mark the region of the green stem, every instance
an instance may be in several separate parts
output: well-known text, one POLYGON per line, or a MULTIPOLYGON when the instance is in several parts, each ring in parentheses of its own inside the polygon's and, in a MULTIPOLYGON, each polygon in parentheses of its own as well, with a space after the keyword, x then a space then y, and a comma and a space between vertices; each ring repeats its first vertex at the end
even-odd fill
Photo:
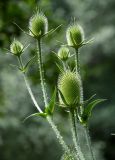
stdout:
POLYGON ((26 77, 25 74, 23 74, 24 80, 28 91, 33 102, 35 106, 41 114, 42 112, 43 114, 43 112, 39 106, 36 100, 30 87, 26 77))
POLYGON ((52 120, 50 116, 47 116, 47 119, 52 128, 55 133, 57 138, 59 141, 59 142, 62 146, 63 150, 70 154, 70 151, 68 147, 63 139, 63 138, 60 133, 58 129, 57 128, 57 127, 52 120))
MULTIPOLYGON (((46 86, 44 76, 44 72, 42 60, 41 51, 41 40, 39 40, 41 39, 37 40, 37 51, 38 61, 40 76, 41 84, 44 101, 45 105, 46 108, 48 106, 47 95, 46 90, 46 86)), ((70 151, 68 147, 63 139, 63 138, 60 133, 58 129, 57 128, 57 127, 52 120, 51 117, 47 116, 47 119, 52 128, 55 133, 57 138, 59 141, 59 142, 62 146, 62 147, 64 150, 65 151, 68 153, 70 153, 70 151)))
POLYGON ((78 121, 77 114, 77 110, 74 111, 74 116, 73 114, 75 123, 76 136, 77 142, 80 147, 80 143, 78 133, 79 128, 77 128, 79 124, 78 121))
POLYGON ((48 104, 47 98, 46 87, 44 76, 44 72, 42 60, 41 53, 41 40, 39 40, 41 39, 37 40, 37 51, 38 61, 40 76, 41 84, 43 96, 45 105, 46 108, 48 104))
MULTIPOLYGON (((51 117, 47 117, 47 119, 52 128, 55 133, 57 138, 59 141, 59 142, 62 146, 63 150, 67 152, 69 155, 70 153, 70 151, 68 147, 63 139, 63 138, 60 133, 58 129, 57 128, 57 127, 52 120, 51 117)), ((27 89, 34 104, 40 113, 44 113, 43 112, 39 106, 35 98, 31 89, 31 87, 30 87, 25 74, 23 72, 23 75, 27 89)))
POLYGON ((62 61, 64 71, 66 71, 66 66, 65 62, 62 61))
POLYGON ((74 113, 73 109, 71 112, 70 110, 70 116, 72 127, 71 129, 72 133, 73 140, 77 154, 78 158, 78 160, 85 160, 80 148, 78 143, 77 134, 76 126, 74 114, 74 113))
POLYGON ((18 58, 18 61, 21 68, 23 69, 23 64, 21 56, 16 57, 18 58))
POLYGON ((79 54, 78 49, 74 50, 76 51, 75 56, 75 60, 76 72, 78 72, 80 75, 80 67, 79 58, 79 54))
MULTIPOLYGON (((75 57, 75 61, 76 73, 79 73, 80 80, 81 80, 80 93, 80 102, 82 105, 83 101, 83 87, 80 73, 80 66, 79 53, 78 49, 74 50, 76 51, 75 57)), ((80 109, 81 115, 83 113, 83 109, 81 105, 80 107, 80 109)))
MULTIPOLYGON (((56 136, 59 141, 59 142, 62 146, 63 150, 69 153, 70 152, 68 147, 65 143, 62 136, 61 135, 57 128, 57 127, 52 120, 51 117, 47 117, 47 119, 52 128, 56 135, 56 136)), ((26 85, 27 88, 33 102, 36 107, 40 113, 43 113, 39 106, 38 105, 36 100, 33 94, 28 82, 26 77, 25 74, 23 74, 26 85)))
MULTIPOLYGON (((74 113, 73 117, 75 124, 75 128, 76 132, 75 135, 77 138, 76 139, 77 143, 79 146, 80 148, 80 144, 78 132, 77 133, 79 123, 77 117, 77 115, 78 113, 77 108, 74 113)), ((75 62, 76 74, 79 74, 80 79, 81 79, 80 72, 80 67, 79 54, 78 49, 75 49, 76 53, 75 54, 75 62)), ((80 92, 80 103, 84 102, 83 101, 83 92, 82 81, 81 81, 80 92)), ((80 112, 82 115, 83 110, 82 106, 80 106, 80 112)))
MULTIPOLYGON (((22 74, 23 72, 23 77, 28 91, 33 102, 35 106, 41 114, 42 112, 43 114, 43 112, 37 103, 37 102, 34 96, 30 86, 26 77, 25 73, 23 71, 22 74)), ((21 56, 19 56, 18 59, 20 67, 23 69, 23 64, 21 56)))
MULTIPOLYGON (((64 151, 69 155, 71 154, 70 150, 63 139, 63 138, 60 133, 58 129, 57 128, 57 127, 52 120, 50 116, 47 116, 47 120, 51 126, 56 135, 56 136, 59 141, 59 142, 61 145, 64 151)), ((43 112, 39 106, 36 100, 29 84, 25 74, 26 73, 22 72, 23 74, 24 80, 28 91, 33 102, 35 106, 38 110, 40 113, 44 113, 43 112)), ((18 61, 21 68, 23 69, 23 63, 21 57, 18 57, 18 61)), ((42 69, 42 68, 40 65, 39 67, 42 69)), ((42 77, 41 80, 44 80, 42 78, 44 77, 42 77)), ((43 85, 44 85, 43 81, 42 84, 43 85)), ((45 88, 44 86, 44 90, 45 92, 45 88)), ((45 103, 47 102, 46 100, 45 103)), ((72 160, 74 160, 73 158, 72 160)), ((41 63, 40 64, 41 66, 41 63)))
MULTIPOLYGON (((87 143, 91 156, 92 160, 95 160, 92 149, 91 144, 90 138, 89 134, 88 129, 86 126, 84 129, 84 134, 86 138, 87 143)), ((80 80, 81 78, 80 71, 80 65, 79 54, 78 49, 76 49, 75 60, 76 68, 76 72, 78 72, 80 77, 80 80)), ((80 95, 80 102, 82 105, 83 101, 83 91, 82 80, 81 80, 81 84, 80 91, 81 92, 80 95)), ((83 113, 83 109, 81 105, 80 110, 81 115, 83 113)))
POLYGON ((88 126, 84 127, 84 130, 87 144, 89 150, 91 155, 92 160, 95 160, 95 158, 93 154, 93 151, 91 145, 91 140, 90 139, 88 127, 86 127, 88 126))

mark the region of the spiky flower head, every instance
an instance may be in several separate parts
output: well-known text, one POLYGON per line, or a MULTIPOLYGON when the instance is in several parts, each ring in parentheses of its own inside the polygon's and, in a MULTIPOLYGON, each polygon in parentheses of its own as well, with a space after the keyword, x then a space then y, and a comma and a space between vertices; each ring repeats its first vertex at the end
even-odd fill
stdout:
POLYGON ((11 43, 10 48, 11 53, 17 56, 20 56, 22 54, 23 50, 23 44, 19 42, 20 41, 13 39, 15 40, 11 43))
POLYGON ((74 48, 78 48, 82 46, 84 39, 84 32, 82 28, 79 24, 75 23, 74 23, 68 27, 66 33, 66 37, 68 45, 74 47, 74 48))
POLYGON ((48 32, 48 22, 47 18, 41 11, 37 11, 37 13, 33 15, 30 19, 29 24, 30 35, 34 37, 39 39, 40 38, 48 32))
POLYGON ((61 94, 60 97, 60 103, 62 103, 66 106, 73 107, 77 107, 75 106, 79 103, 80 99, 80 89, 81 83, 79 75, 75 73, 70 71, 65 71, 67 72, 63 72, 60 76, 58 82, 58 88, 61 94), (62 99, 62 94, 63 96, 63 97, 62 99), (63 100, 64 97, 64 102, 63 100), (66 101, 66 105, 65 103, 66 101))
POLYGON ((64 46, 62 46, 58 51, 58 56, 62 61, 66 61, 70 56, 70 52, 68 48, 64 46))

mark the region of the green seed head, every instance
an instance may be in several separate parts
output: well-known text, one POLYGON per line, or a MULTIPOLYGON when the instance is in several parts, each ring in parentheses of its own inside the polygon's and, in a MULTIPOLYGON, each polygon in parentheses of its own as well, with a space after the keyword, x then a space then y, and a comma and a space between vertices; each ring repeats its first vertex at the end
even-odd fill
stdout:
POLYGON ((46 16, 41 12, 38 12, 30 18, 29 27, 31 37, 32 36, 37 38, 41 38, 42 36, 48 32, 48 21, 46 16))
POLYGON ((61 60, 65 61, 69 58, 70 54, 69 49, 66 47, 61 47, 58 51, 58 56, 61 60))
POLYGON ((22 43, 18 42, 20 41, 15 40, 11 43, 10 48, 10 50, 14 55, 19 56, 22 54, 23 47, 22 43))
MULTIPOLYGON (((64 73, 61 73, 63 74, 59 77, 58 84, 58 88, 61 92, 65 100, 68 105, 68 106, 73 107, 77 107, 75 106, 79 103, 80 97, 80 89, 81 83, 79 75, 73 72, 69 71, 68 71, 64 73)), ((60 95, 60 101, 61 105, 63 102, 61 101, 63 101, 60 95)))
POLYGON ((75 48, 79 48, 84 40, 84 32, 81 26, 77 24, 73 23, 75 24, 70 25, 67 29, 66 33, 66 37, 68 45, 74 47, 75 48))

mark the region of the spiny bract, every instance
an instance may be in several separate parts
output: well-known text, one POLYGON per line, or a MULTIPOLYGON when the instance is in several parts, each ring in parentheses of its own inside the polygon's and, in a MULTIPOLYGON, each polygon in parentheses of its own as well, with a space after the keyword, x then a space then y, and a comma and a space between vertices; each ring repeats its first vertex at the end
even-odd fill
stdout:
POLYGON ((20 41, 15 40, 11 43, 10 48, 10 50, 13 54, 18 56, 22 53, 23 47, 22 43, 18 42, 20 41))
POLYGON ((67 47, 63 46, 58 50, 58 55, 61 60, 65 61, 69 58, 70 54, 69 49, 67 47))
POLYGON ((66 35, 66 37, 68 45, 74 47, 75 48, 79 48, 84 40, 84 32, 81 26, 75 23, 71 25, 67 28, 66 35))
MULTIPOLYGON (((80 89, 81 83, 79 75, 75 73, 70 71, 65 71, 67 72, 62 73, 62 75, 60 75, 58 82, 58 88, 61 92, 65 100, 68 105, 68 106, 73 107, 77 107, 75 106, 79 103, 80 97, 80 89)), ((64 103, 61 97, 60 95, 60 103, 62 103, 62 102, 64 103)), ((64 104, 65 106, 67 105, 65 104, 64 104)))
POLYGON ((48 21, 46 16, 41 12, 38 12, 30 18, 29 27, 31 37, 32 36, 37 38, 41 38, 42 36, 48 32, 48 21))

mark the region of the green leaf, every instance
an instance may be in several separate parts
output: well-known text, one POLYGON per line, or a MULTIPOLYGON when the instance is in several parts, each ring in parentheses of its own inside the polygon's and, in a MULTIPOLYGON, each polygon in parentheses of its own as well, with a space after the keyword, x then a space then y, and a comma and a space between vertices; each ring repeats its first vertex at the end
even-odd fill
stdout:
POLYGON ((90 101, 97 95, 95 94, 93 95, 88 99, 83 102, 83 105, 87 105, 85 104, 89 103, 89 101, 90 101))
POLYGON ((45 110, 46 114, 51 115, 53 114, 55 105, 56 95, 56 87, 55 89, 50 102, 48 106, 47 106, 45 110))
POLYGON ((56 27, 57 28, 52 29, 48 32, 45 34, 44 33, 44 37, 46 35, 52 34, 62 26, 62 24, 56 27))
MULTIPOLYGON (((62 62, 62 61, 56 52, 52 51, 52 52, 56 57, 57 58, 62 62)), ((57 63, 56 62, 56 64, 57 64, 57 63)))
POLYGON ((67 107, 68 105, 61 91, 58 89, 60 95, 63 102, 67 107))
POLYGON ((78 102, 78 95, 73 102, 73 106, 75 103, 75 106, 78 102))
POLYGON ((82 117, 83 123, 86 123, 86 125, 88 121, 90 116, 91 116, 91 113, 94 107, 98 104, 106 100, 107 99, 99 99, 95 100, 91 102, 85 107, 82 117))
POLYGON ((88 41, 84 41, 82 45, 86 45, 92 43, 94 40, 94 38, 89 39, 88 41))
POLYGON ((74 38, 73 37, 72 33, 70 31, 70 36, 75 46, 76 45, 77 45, 74 38))
POLYGON ((46 118, 47 114, 45 113, 41 113, 37 112, 37 113, 32 114, 26 117, 23 121, 24 122, 30 118, 32 117, 39 116, 45 118, 46 118))
POLYGON ((37 56, 36 55, 34 56, 28 61, 24 67, 25 72, 26 70, 30 64, 35 60, 33 59, 37 56))
POLYGON ((20 69, 19 66, 12 64, 10 64, 10 66, 15 68, 20 69))
POLYGON ((65 72, 64 71, 64 70, 60 65, 56 63, 56 65, 61 73, 65 72))
POLYGON ((24 68, 22 68, 16 65, 10 64, 10 66, 18 69, 19 71, 24 72, 24 68))

